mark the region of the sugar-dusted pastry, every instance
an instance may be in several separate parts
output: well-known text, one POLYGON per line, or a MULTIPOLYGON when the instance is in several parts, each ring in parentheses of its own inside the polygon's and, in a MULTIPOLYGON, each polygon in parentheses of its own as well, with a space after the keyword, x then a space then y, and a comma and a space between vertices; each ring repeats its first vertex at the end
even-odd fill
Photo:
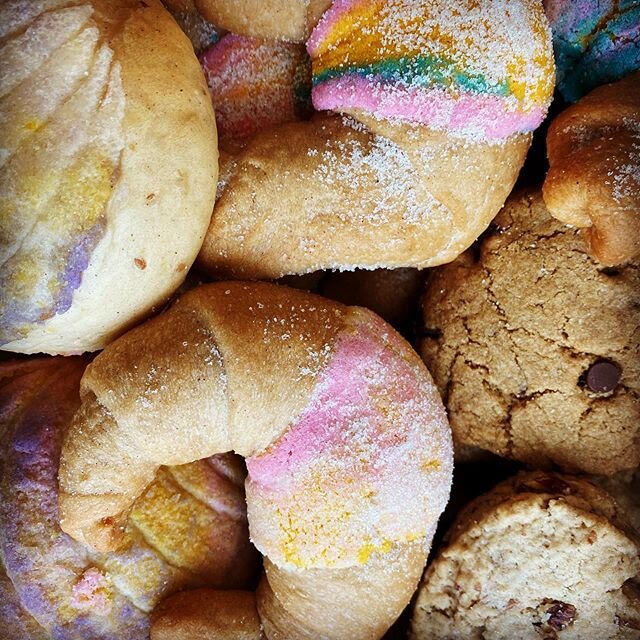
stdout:
POLYGON ((2 43, 0 78, 0 347, 9 351, 71 354, 96 350, 166 301, 184 278, 199 249, 211 215, 217 176, 217 153, 215 123, 204 77, 189 41, 158 0, 140 2, 88 0, 82 2, 13 0, 0 4, 0 36, 2 43))
POLYGON ((457 261, 434 272, 423 300, 425 334, 421 352, 444 398, 456 443, 478 447, 537 466, 558 465, 567 469, 604 474, 637 467, 640 463, 640 266, 637 261, 610 270, 592 258, 580 230, 562 225, 549 214, 538 191, 512 196, 481 241, 476 254, 468 252, 457 261))
POLYGON ((558 88, 566 100, 574 102, 597 86, 617 80, 632 72, 640 69, 640 2, 636 0, 544 0, 544 8, 551 24, 557 68, 558 88))
POLYGON ((543 120, 553 92, 553 54, 548 26, 540 3, 535 0, 494 0, 454 3, 441 0, 347 0, 333 3, 313 31, 306 46, 312 59, 313 105, 326 113, 306 122, 290 123, 259 133, 221 162, 221 178, 214 214, 198 261, 211 274, 222 277, 272 278, 322 269, 425 267, 450 262, 475 240, 502 206, 522 166, 532 132, 543 120))
POLYGON ((242 485, 245 474, 240 460, 228 454, 182 466, 161 469, 152 484, 133 506, 121 549, 116 553, 97 553, 63 533, 58 525, 58 495, 57 472, 62 439, 73 414, 80 404, 79 383, 87 361, 78 358, 53 358, 0 364, 0 571, 6 566, 6 575, 0 575, 0 619, 3 625, 2 638, 9 640, 52 638, 59 640, 144 640, 149 637, 150 613, 161 599, 179 589, 206 586, 221 588, 247 588, 253 581, 258 559, 249 543, 242 485))
POLYGON ((331 4, 331 0, 194 0, 197 8, 208 21, 223 29, 240 35, 275 40, 304 43, 322 14, 331 4))
POLYGON ((591 637, 600 640, 640 639, 640 554, 639 541, 611 496, 584 480, 552 473, 532 472, 517 475, 471 503, 461 513, 449 533, 448 542, 432 560, 419 589, 413 612, 410 636, 411 640, 506 640, 514 637, 523 640, 555 639, 580 640, 591 637))
POLYGON ((615 83, 599 87, 557 116, 551 124, 547 136, 547 145, 550 167, 543 188, 544 200, 550 212, 561 221, 584 229, 592 254, 605 265, 614 265, 640 258, 640 70, 615 83))
POLYGON ((82 382, 83 400, 64 443, 60 472, 61 527, 75 538, 105 551, 119 546, 132 501, 148 487, 160 465, 184 463, 230 449, 246 457, 248 473, 246 485, 251 540, 265 557, 265 574, 257 592, 257 607, 266 638, 380 638, 409 601, 419 579, 437 520, 448 498, 452 469, 451 440, 444 409, 426 368, 409 345, 374 313, 357 307, 347 307, 309 293, 262 283, 225 282, 204 286, 186 293, 165 313, 124 335, 101 353, 87 369, 82 382))
POLYGON ((281 123, 304 118, 310 114, 311 69, 309 59, 302 45, 275 41, 259 40, 228 33, 218 42, 209 47, 201 57, 215 111, 219 140, 222 145, 230 140, 246 137, 258 131, 281 123))

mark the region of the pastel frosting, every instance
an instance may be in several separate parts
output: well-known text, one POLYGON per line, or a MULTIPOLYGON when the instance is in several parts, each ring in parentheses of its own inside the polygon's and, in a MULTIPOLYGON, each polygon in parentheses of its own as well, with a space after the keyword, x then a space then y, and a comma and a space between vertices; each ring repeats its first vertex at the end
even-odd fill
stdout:
POLYGON ((113 53, 106 44, 100 44, 100 32, 94 28, 82 29, 91 14, 91 6, 70 8, 51 18, 60 29, 53 34, 40 20, 26 32, 43 44, 44 53, 28 58, 31 47, 17 41, 7 45, 6 49, 25 49, 19 60, 7 59, 8 72, 2 76, 3 104, 0 118, 0 288, 4 294, 0 297, 0 345, 21 338, 35 324, 68 310, 95 249, 108 232, 108 209, 124 145, 124 93, 118 65, 114 64, 113 53))
POLYGON ((597 86, 614 81, 640 68, 640 0, 545 0, 544 7, 551 24, 558 75, 558 88, 567 101, 574 102, 597 86))
POLYGON ((303 46, 284 42, 260 40, 228 33, 205 51, 200 58, 206 76, 215 110, 219 137, 222 141, 245 137, 268 127, 306 117, 310 111, 311 73, 309 59, 303 46))
POLYGON ((292 568, 345 567, 366 563, 372 554, 387 553, 404 543, 428 539, 447 500, 452 470, 452 450, 445 412, 437 392, 421 362, 408 346, 374 314, 360 310, 350 314, 346 329, 339 335, 331 361, 322 373, 309 405, 279 440, 263 452, 248 459, 247 495, 252 542, 275 564, 292 568))
POLYGON ((500 0, 449 2, 442 0, 336 0, 312 33, 307 48, 312 59, 313 103, 316 109, 355 113, 364 112, 375 117, 415 122, 477 138, 504 139, 515 133, 532 131, 542 122, 552 97, 554 79, 551 41, 542 7, 534 0, 500 0))
POLYGON ((23 365, 3 364, 0 368, 0 444, 4 444, 0 463, 0 551, 9 581, 3 587, 14 590, 10 624, 43 629, 47 637, 65 640, 149 638, 149 613, 162 597, 181 588, 206 585, 228 588, 246 587, 253 575, 252 556, 249 546, 243 491, 234 477, 233 463, 229 456, 219 456, 180 467, 164 468, 133 509, 124 547, 116 553, 98 554, 61 532, 58 522, 57 473, 64 428, 78 403, 79 379, 87 363, 77 357, 27 362, 23 365))

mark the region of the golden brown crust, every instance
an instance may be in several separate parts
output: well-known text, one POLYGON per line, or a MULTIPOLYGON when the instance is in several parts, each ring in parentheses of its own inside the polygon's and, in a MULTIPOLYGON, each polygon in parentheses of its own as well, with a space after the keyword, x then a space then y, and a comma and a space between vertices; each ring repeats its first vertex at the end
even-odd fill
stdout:
POLYGON ((195 0, 199 10, 208 21, 221 28, 237 34, 259 38, 284 40, 294 42, 305 42, 324 11, 330 6, 332 0, 195 0))
POLYGON ((514 136, 502 144, 477 143, 412 125, 393 125, 360 117, 367 125, 339 116, 317 116, 312 122, 292 123, 258 134, 234 154, 228 155, 221 169, 223 177, 214 214, 199 257, 200 266, 217 277, 272 278, 317 270, 411 266, 420 268, 449 262, 470 245, 495 216, 513 186, 529 144, 530 135, 514 136))
POLYGON ((448 544, 439 552, 427 569, 414 608, 410 638, 417 640, 505 638, 512 637, 534 640, 541 637, 578 639, 588 637, 618 639, 639 637, 637 597, 633 595, 633 581, 640 568, 637 537, 620 520, 616 504, 606 493, 583 479, 538 471, 518 474, 469 504, 450 531, 448 544))
POLYGON ((262 636, 260 619, 258 615, 254 593, 242 591, 217 591, 202 589, 178 593, 165 600, 155 609, 152 617, 151 640, 202 640, 209 638, 219 640, 261 640, 262 636))
POLYGON ((547 144, 550 167, 543 189, 545 202, 551 213, 563 222, 586 228, 586 233, 593 255, 604 264, 611 265, 623 263, 640 256, 640 71, 616 83, 600 87, 560 114, 551 124, 547 137, 547 144))
POLYGON ((317 375, 332 351, 328 348, 342 325, 346 308, 313 295, 263 284, 222 283, 205 286, 185 294, 168 312, 136 328, 105 349, 88 368, 82 383, 83 405, 72 426, 73 437, 66 439, 61 465, 61 509, 63 529, 106 550, 115 547, 132 500, 150 483, 160 465, 178 465, 231 449, 246 457, 263 449, 283 431, 292 419, 306 406, 317 375), (270 321, 284 305, 295 313, 291 323, 279 325, 270 321), (175 435, 183 429, 189 432, 189 441, 176 446, 175 435), (67 485, 75 487, 72 495, 67 493, 67 485), (140 451, 147 450, 147 457, 140 459, 140 451), (300 340, 288 340, 293 332, 300 340), (183 385, 185 379, 193 380, 193 384, 183 385), (98 454, 106 456, 104 460, 95 459, 98 454))
POLYGON ((412 349, 369 311, 332 302, 311 294, 269 284, 229 282, 209 285, 190 291, 164 314, 123 336, 96 358, 83 380, 83 403, 72 424, 64 447, 60 470, 60 526, 74 537, 102 550, 117 547, 131 505, 163 464, 178 464, 230 449, 249 457, 248 508, 252 537, 259 549, 269 558, 263 586, 258 590, 258 610, 268 638, 349 638, 367 640, 380 637, 407 603, 423 568, 426 550, 449 489, 451 450, 445 415, 427 371, 412 349), (342 389, 360 362, 371 362, 357 377, 375 380, 372 393, 381 406, 376 435, 368 436, 370 408, 359 418, 356 412, 366 391, 354 390, 353 401, 345 401, 331 386, 338 383, 342 389), (307 456, 311 446, 310 474, 300 490, 267 492, 296 478, 291 456, 307 456), (352 449, 325 443, 321 430, 331 434, 331 421, 341 425, 343 405, 347 412, 344 442, 356 442, 352 449), (405 518, 409 520, 408 530, 377 532, 377 523, 405 518), (399 371, 401 396, 395 397, 385 382, 390 371, 399 371), (348 500, 336 510, 333 497, 343 477, 348 500), (362 479, 369 472, 382 478, 380 491, 362 479), (352 505, 354 481, 372 488, 357 494, 352 505), (398 481, 396 469, 407 461, 406 477, 398 481), (357 513, 359 500, 371 508, 362 516, 357 513), (378 442, 378 434, 389 434, 389 444, 378 442), (417 500, 424 490, 424 505, 417 500))
POLYGON ((549 214, 538 191, 512 196, 479 246, 479 256, 469 252, 433 273, 423 300, 425 331, 421 352, 448 406, 455 444, 473 445, 539 467, 557 465, 568 470, 608 474, 637 467, 640 461, 638 378, 640 271, 637 261, 610 272, 590 258, 580 230, 562 225, 549 214), (588 386, 587 377, 591 367, 604 360, 617 366, 621 375, 612 389, 599 391, 588 386))
POLYGON ((267 637, 271 640, 314 640, 320 637, 336 639, 354 638, 369 639, 380 638, 392 624, 411 597, 421 577, 428 550, 421 541, 397 546, 390 554, 374 554, 365 566, 333 570, 315 569, 301 573, 282 569, 265 559, 265 574, 258 588, 258 605, 267 637))

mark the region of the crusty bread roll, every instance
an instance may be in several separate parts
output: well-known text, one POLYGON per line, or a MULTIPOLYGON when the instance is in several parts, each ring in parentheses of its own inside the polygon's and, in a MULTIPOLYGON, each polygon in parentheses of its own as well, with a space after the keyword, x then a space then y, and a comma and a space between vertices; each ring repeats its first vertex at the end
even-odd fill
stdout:
POLYGON ((237 34, 261 38, 283 40, 294 42, 304 42, 324 11, 331 5, 331 0, 195 0, 196 6, 207 20, 218 27, 237 34))
POLYGON ((332 268, 427 267, 451 261, 473 242, 499 210, 515 181, 529 145, 528 135, 517 135, 505 143, 489 145, 406 124, 370 124, 385 134, 380 135, 353 120, 332 116, 318 116, 310 122, 293 122, 257 134, 236 154, 221 154, 221 179, 215 211, 198 260, 201 267, 216 277, 268 279, 332 268), (427 158, 438 160, 426 165, 427 158))
POLYGON ((59 528, 57 470, 64 432, 80 402, 79 383, 87 361, 72 356, 0 363, 0 615, 2 640, 34 640, 47 637, 59 640, 144 640, 149 637, 150 613, 160 600, 180 589, 204 586, 216 588, 251 588, 257 576, 258 554, 249 544, 243 485, 246 470, 236 455, 224 454, 182 466, 161 469, 153 483, 132 509, 122 548, 116 553, 96 553, 65 535, 59 528))
POLYGON ((71 4, 62 0, 11 0, 0 5, 0 36, 3 42, 0 81, 0 288, 0 344, 4 350, 24 352, 74 353, 98 349, 163 302, 182 281, 199 248, 211 214, 217 176, 217 156, 215 122, 204 78, 190 43, 158 0, 94 0, 71 4))
POLYGON ((602 263, 610 266, 624 263, 640 257, 640 70, 615 83, 599 87, 563 112, 552 122, 547 135, 547 145, 550 167, 543 188, 544 201, 550 212, 561 221, 584 229, 593 255, 602 263))
POLYGON ((230 283, 207 285, 186 293, 169 311, 126 334, 103 351, 88 368, 82 381, 82 402, 65 441, 60 470, 61 527, 73 537, 103 550, 117 547, 132 503, 153 479, 160 464, 180 464, 218 452, 233 450, 247 458, 247 505, 252 541, 266 558, 266 574, 257 593, 257 607, 268 638, 380 638, 408 602, 418 580, 438 517, 446 502, 451 481, 452 457, 450 434, 442 404, 429 375, 416 353, 374 313, 277 285, 230 283))
POLYGON ((294 122, 267 130, 225 155, 213 218, 198 260, 215 277, 266 279, 324 269, 427 267, 452 261, 478 237, 501 207, 512 188, 523 163, 533 131, 543 119, 553 92, 553 56, 550 33, 541 5, 537 0, 494 0, 451 3, 440 0, 372 0, 368 2, 336 2, 323 15, 306 44, 312 61, 313 105, 318 111, 329 112, 308 122, 294 122))

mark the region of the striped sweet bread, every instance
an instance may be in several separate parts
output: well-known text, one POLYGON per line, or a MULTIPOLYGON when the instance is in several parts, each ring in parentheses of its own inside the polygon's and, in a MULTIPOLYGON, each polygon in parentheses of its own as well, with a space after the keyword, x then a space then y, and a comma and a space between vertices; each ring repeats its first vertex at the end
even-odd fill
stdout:
POLYGON ((47 638, 62 640, 143 640, 149 637, 150 613, 160 600, 179 589, 206 586, 220 588, 248 588, 254 583, 258 556, 249 544, 243 488, 244 469, 237 457, 227 454, 183 466, 163 468, 133 508, 120 550, 116 553, 97 553, 61 532, 58 522, 58 464, 64 433, 80 401, 78 389, 87 361, 72 357, 3 362, 0 366, 0 618, 3 626, 0 635, 4 640, 36 640, 47 638))
POLYGON ((541 4, 536 0, 493 0, 452 3, 436 0, 340 0, 325 12, 306 43, 312 66, 312 101, 319 114, 310 121, 292 122, 265 130, 222 154, 216 208, 198 262, 215 277, 271 278, 329 268, 426 267, 451 261, 476 239, 504 203, 523 163, 533 131, 543 119, 551 99, 554 80, 551 38, 541 4))

